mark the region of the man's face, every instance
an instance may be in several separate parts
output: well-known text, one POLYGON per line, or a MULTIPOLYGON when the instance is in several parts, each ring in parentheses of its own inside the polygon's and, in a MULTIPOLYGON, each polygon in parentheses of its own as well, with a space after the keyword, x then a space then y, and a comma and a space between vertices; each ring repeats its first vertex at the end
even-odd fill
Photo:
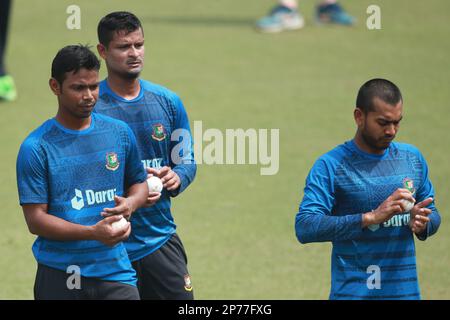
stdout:
POLYGON ((378 98, 374 98, 374 111, 370 111, 365 115, 361 110, 356 109, 355 114, 355 118, 362 138, 367 145, 372 149, 381 151, 387 149, 395 137, 398 131, 400 122, 402 119, 402 113, 403 105, 402 100, 394 106, 387 103, 378 98))
POLYGON ((138 77, 143 68, 144 62, 144 37, 141 27, 133 32, 127 33, 127 31, 122 30, 115 32, 111 41, 107 48, 101 44, 98 45, 98 51, 102 58, 104 58, 108 68, 108 72, 112 72, 124 77, 133 79, 138 77))
POLYGON ((88 118, 91 114, 96 102, 98 98, 99 88, 98 71, 94 70, 89 70, 82 68, 77 73, 71 72, 67 73, 61 86, 58 81, 54 79, 50 79, 50 86, 52 90, 58 97, 60 112, 72 117, 80 119, 83 118, 88 118))

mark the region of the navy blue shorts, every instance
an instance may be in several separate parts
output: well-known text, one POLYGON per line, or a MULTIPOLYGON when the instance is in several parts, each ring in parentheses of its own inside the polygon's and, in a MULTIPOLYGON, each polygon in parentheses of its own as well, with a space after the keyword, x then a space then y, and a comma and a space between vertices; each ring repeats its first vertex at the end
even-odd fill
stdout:
POLYGON ((133 267, 136 271, 138 279, 138 288, 142 300, 194 300, 193 289, 190 276, 187 267, 187 257, 182 243, 177 234, 174 234, 161 248, 139 260, 132 262, 133 267))
POLYGON ((140 300, 138 289, 134 286, 118 282, 105 281, 93 278, 88 278, 80 276, 80 280, 78 284, 74 281, 71 281, 72 274, 40 264, 38 266, 34 289, 34 298, 37 300, 140 300))

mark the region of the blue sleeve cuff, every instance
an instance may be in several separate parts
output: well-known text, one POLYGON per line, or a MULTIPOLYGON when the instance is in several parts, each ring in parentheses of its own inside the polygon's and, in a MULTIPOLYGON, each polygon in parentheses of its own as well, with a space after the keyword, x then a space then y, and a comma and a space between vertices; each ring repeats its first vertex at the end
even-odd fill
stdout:
POLYGON ((425 241, 428 237, 428 228, 427 226, 427 231, 423 232, 424 233, 417 235, 416 233, 416 237, 421 241, 425 241))
POLYGON ((351 232, 351 236, 349 237, 350 239, 357 238, 363 234, 364 230, 362 226, 362 213, 358 214, 348 215, 349 230, 347 231, 351 232))

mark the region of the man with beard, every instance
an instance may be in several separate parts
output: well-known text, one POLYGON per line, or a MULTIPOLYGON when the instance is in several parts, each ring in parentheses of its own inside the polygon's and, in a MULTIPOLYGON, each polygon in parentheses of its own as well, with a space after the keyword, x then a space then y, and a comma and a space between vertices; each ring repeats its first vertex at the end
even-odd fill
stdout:
POLYGON ((386 79, 372 79, 361 87, 358 94, 354 114, 357 130, 354 139, 336 147, 318 159, 307 177, 303 198, 296 216, 295 227, 297 238, 302 243, 331 241, 333 246, 332 253, 332 278, 330 299, 420 299, 420 292, 417 278, 414 236, 423 241, 436 232, 440 224, 440 216, 434 204, 434 189, 428 177, 428 168, 424 158, 418 149, 411 145, 393 142, 402 119, 403 101, 400 91, 396 85, 386 79), (415 202, 413 208, 407 213, 407 202, 415 202))
POLYGON ((126 243, 127 250, 138 277, 138 287, 142 299, 167 299, 188 300, 193 299, 193 290, 187 266, 186 254, 182 243, 176 232, 176 226, 171 211, 171 199, 184 191, 194 179, 196 172, 189 121, 182 102, 176 94, 161 86, 139 78, 144 62, 144 32, 140 21, 134 14, 127 12, 112 12, 100 20, 98 28, 99 43, 97 47, 99 54, 106 62, 108 77, 100 83, 99 99, 94 111, 125 121, 129 124, 136 136, 141 161, 149 174, 161 178, 164 189, 160 192, 150 192, 146 207, 140 209, 133 215, 131 236, 126 243))

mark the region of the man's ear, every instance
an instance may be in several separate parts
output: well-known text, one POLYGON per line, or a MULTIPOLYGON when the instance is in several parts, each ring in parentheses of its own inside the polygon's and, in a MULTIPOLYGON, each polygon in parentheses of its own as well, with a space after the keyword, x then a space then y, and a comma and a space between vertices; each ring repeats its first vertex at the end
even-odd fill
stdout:
POLYGON ((101 58, 105 59, 106 55, 107 48, 106 50, 106 48, 103 44, 99 43, 98 45, 97 43, 97 50, 101 58))
POLYGON ((50 78, 49 80, 49 84, 50 88, 55 95, 59 96, 61 94, 62 90, 60 83, 55 79, 54 78, 50 78))
POLYGON ((358 127, 361 127, 363 124, 365 119, 365 115, 363 111, 360 108, 356 107, 354 111, 354 118, 356 123, 358 127))

